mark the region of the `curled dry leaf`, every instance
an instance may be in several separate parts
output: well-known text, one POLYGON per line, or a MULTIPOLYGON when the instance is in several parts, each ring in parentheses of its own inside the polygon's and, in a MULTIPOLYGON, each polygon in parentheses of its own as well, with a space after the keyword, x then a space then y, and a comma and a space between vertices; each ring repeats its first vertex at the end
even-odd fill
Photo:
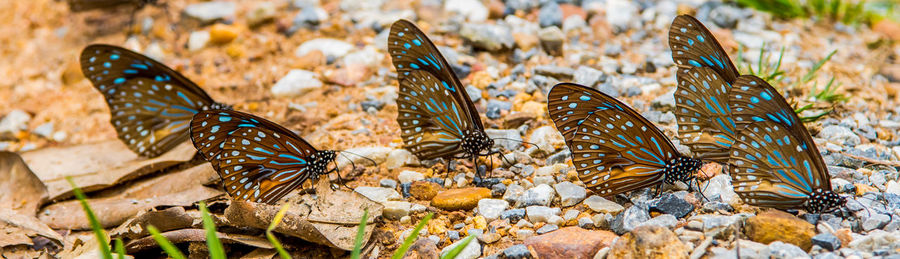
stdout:
MULTIPOLYGON (((314 198, 309 195, 303 196, 300 202, 287 201, 292 203, 283 220, 273 231, 312 242, 345 250, 352 250, 357 228, 364 211, 368 208, 369 214, 368 224, 365 229, 364 244, 368 241, 375 227, 374 219, 382 214, 383 206, 357 193, 343 190, 332 190, 328 181, 319 181, 316 189, 318 198, 314 198)), ((239 201, 233 201, 225 211, 225 216, 231 224, 241 227, 251 227, 266 229, 281 206, 239 201)))
POLYGON ((47 188, 41 181, 29 168, 18 154, 10 152, 0 152, 0 190, 7 190, 0 193, 0 208, 5 208, 13 210, 24 215, 33 216, 37 211, 39 207, 47 198, 47 188))
POLYGON ((164 232, 166 231, 186 228, 190 228, 194 222, 194 218, 186 212, 183 207, 173 207, 162 210, 153 210, 139 214, 133 218, 129 219, 109 233, 112 238, 122 237, 126 240, 131 240, 145 237, 150 235, 146 228, 147 226, 151 225, 164 232))
MULTIPOLYGON (((236 234, 232 234, 217 232, 216 235, 224 244, 239 244, 259 248, 274 249, 267 239, 262 237, 236 234)), ((203 229, 180 229, 161 233, 166 238, 174 244, 189 242, 206 242, 206 231, 203 229)), ((127 253, 133 253, 145 250, 151 248, 158 248, 158 243, 150 236, 128 242, 125 246, 127 253)))
MULTIPOLYGON (((119 190, 111 190, 112 196, 88 199, 89 204, 96 213, 101 224, 106 228, 118 226, 128 219, 139 213, 158 206, 192 206, 195 202, 209 199, 224 194, 216 188, 207 187, 200 185, 207 180, 209 174, 215 174, 210 164, 202 164, 185 170, 143 180, 124 186, 119 190)), ((58 229, 89 229, 90 225, 77 200, 70 200, 46 206, 39 214, 39 218, 53 228, 58 229)))
POLYGON ((21 154, 23 159, 29 164, 32 170, 47 186, 50 200, 58 200, 73 197, 72 188, 64 177, 71 176, 77 185, 85 192, 91 192, 111 187, 123 182, 135 179, 171 166, 191 160, 197 151, 190 142, 185 142, 172 150, 158 157, 150 159, 139 157, 131 151, 119 140, 112 140, 103 142, 65 147, 46 148, 21 154))
POLYGON ((43 237, 48 239, 58 247, 63 247, 63 237, 58 234, 45 224, 33 216, 20 214, 15 211, 4 208, 0 208, 0 249, 7 246, 24 245, 32 246, 36 245, 33 240, 36 237, 43 237))

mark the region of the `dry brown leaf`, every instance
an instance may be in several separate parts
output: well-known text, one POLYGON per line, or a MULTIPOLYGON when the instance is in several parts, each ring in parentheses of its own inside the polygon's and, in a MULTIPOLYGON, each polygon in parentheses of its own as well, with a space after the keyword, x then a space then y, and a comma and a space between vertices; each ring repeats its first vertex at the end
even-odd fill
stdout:
POLYGON ((72 187, 65 179, 66 175, 72 177, 76 184, 85 192, 91 192, 107 188, 155 172, 173 165, 191 160, 197 151, 188 140, 172 150, 158 157, 150 159, 139 157, 118 140, 111 140, 97 143, 37 150, 21 154, 23 158, 30 166, 33 172, 47 185, 50 200, 59 200, 72 197, 72 187))
MULTIPOLYGON (((269 249, 274 249, 267 239, 262 237, 236 234, 232 234, 217 232, 216 234, 223 244, 240 244, 253 247, 269 249)), ((174 244, 186 242, 206 242, 206 230, 202 229, 181 229, 162 233, 161 234, 174 244)), ((158 247, 158 243, 150 236, 129 242, 125 245, 127 253, 133 253, 147 249, 158 247)))
POLYGON ((24 215, 34 216, 40 206, 47 198, 47 188, 41 181, 29 168, 18 154, 4 151, 0 153, 0 190, 7 190, 0 193, 0 208, 5 208, 13 210, 24 215))
POLYGON ((63 237, 58 234, 45 224, 33 216, 20 214, 12 210, 4 208, 0 208, 0 248, 7 246, 22 245, 34 245, 32 238, 40 236, 46 238, 55 243, 57 247, 63 247, 63 237))
POLYGON ((172 207, 164 210, 154 210, 142 213, 128 220, 110 232, 110 237, 115 238, 122 237, 126 240, 131 240, 143 237, 148 236, 149 232, 145 228, 149 225, 155 226, 160 231, 166 231, 191 227, 194 221, 194 217, 185 212, 184 207, 172 207))
MULTIPOLYGON (((288 200, 291 206, 285 215, 283 220, 273 231, 296 237, 312 242, 345 250, 352 250, 358 225, 365 209, 369 210, 369 219, 365 230, 364 243, 368 241, 374 228, 374 219, 382 214, 383 206, 357 193, 343 190, 332 190, 328 181, 319 181, 317 189, 318 199, 305 194, 299 202, 288 200)), ((239 201, 233 201, 225 211, 225 216, 231 225, 266 229, 281 206, 239 201)))
MULTIPOLYGON (((197 186, 192 189, 157 197, 140 199, 124 198, 111 198, 89 199, 89 204, 96 214, 101 225, 105 228, 115 227, 140 212, 159 206, 190 206, 194 203, 224 194, 220 190, 202 186, 197 186)), ((89 229, 90 225, 77 200, 70 200, 45 207, 39 215, 40 219, 54 229, 89 229)))

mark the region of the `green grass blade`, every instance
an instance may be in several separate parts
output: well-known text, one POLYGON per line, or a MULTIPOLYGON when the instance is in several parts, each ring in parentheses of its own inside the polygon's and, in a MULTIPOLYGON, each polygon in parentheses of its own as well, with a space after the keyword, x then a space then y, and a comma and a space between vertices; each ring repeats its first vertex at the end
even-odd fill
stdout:
POLYGON ((829 61, 836 52, 838 50, 834 50, 831 52, 824 58, 815 63, 812 68, 808 71, 806 75, 803 76, 799 82, 800 83, 806 83, 810 81, 815 78, 815 75, 824 64, 829 61))
POLYGON ((216 234, 215 225, 212 219, 204 202, 200 202, 199 206, 202 214, 203 225, 206 232, 206 236, 208 249, 210 254, 210 258, 215 259, 226 259, 224 248, 221 242, 218 238, 216 234))
POLYGON ((274 235, 273 232, 274 229, 282 220, 289 207, 289 204, 284 204, 272 221, 266 231, 267 238, 273 246, 277 251, 279 255, 282 259, 290 259, 291 257, 286 250, 285 250, 280 242, 274 235))
POLYGON ((352 251, 351 258, 354 259, 358 259, 360 258, 363 240, 365 233, 365 228, 367 223, 368 217, 368 209, 365 209, 362 217, 359 224, 357 234, 354 243, 354 247, 352 251))
POLYGON ((456 257, 462 250, 466 248, 469 243, 473 240, 475 236, 474 235, 470 235, 461 241, 461 243, 452 249, 442 256, 441 255, 440 259, 452 259, 456 257))
POLYGON ((402 245, 395 252, 392 257, 392 259, 402 259, 412 244, 418 237, 421 230, 433 216, 433 213, 430 213, 424 217, 404 241, 402 245))
POLYGON ((95 235, 101 251, 102 258, 107 259, 112 259, 112 255, 106 235, 96 216, 92 210, 87 202, 87 198, 78 186, 74 182, 71 177, 66 177, 66 179, 70 184, 73 188, 74 194, 81 204, 83 209, 85 212, 95 235))
POLYGON ((125 259, 126 252, 125 251, 123 242, 120 238, 116 238, 115 241, 115 249, 118 255, 117 259, 125 259))
POLYGON ((146 227, 153 238, 160 246, 166 254, 170 257, 174 259, 185 259, 185 257, 179 249, 162 235, 156 227, 151 225, 146 227))

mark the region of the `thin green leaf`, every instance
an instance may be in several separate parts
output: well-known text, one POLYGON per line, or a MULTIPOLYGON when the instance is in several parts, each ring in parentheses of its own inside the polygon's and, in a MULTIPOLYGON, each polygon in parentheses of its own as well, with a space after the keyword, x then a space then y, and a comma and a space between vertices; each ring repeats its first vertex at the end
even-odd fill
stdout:
POLYGON ((170 257, 174 259, 185 259, 185 257, 179 249, 162 235, 156 227, 149 225, 147 228, 153 238, 160 246, 166 254, 170 257))
POLYGON ((101 251, 101 256, 105 259, 112 259, 112 255, 106 235, 96 216, 90 207, 87 201, 86 197, 80 188, 74 182, 71 177, 66 177, 66 179, 70 184, 73 188, 74 194, 81 204, 83 209, 85 212, 89 221, 98 243, 101 251))
POLYGON ((206 230, 206 238, 208 249, 210 254, 210 258, 215 259, 226 259, 224 248, 221 242, 218 238, 216 234, 216 230, 215 225, 212 219, 204 202, 200 202, 199 205, 201 211, 204 229, 206 230))
POLYGON ((367 223, 368 217, 368 209, 365 209, 362 217, 359 224, 357 234, 354 243, 354 247, 352 251, 351 258, 354 259, 358 259, 360 258, 363 240, 365 233, 365 228, 367 223))
POLYGON ((452 259, 456 257, 462 250, 466 248, 469 243, 473 240, 475 236, 474 235, 470 235, 463 239, 460 244, 456 246, 445 254, 440 257, 440 259, 452 259))
POLYGON ((433 213, 429 213, 422 219, 410 234, 404 241, 402 245, 395 252, 392 257, 392 259, 402 259, 412 244, 418 237, 421 230, 427 223, 427 222, 431 220, 433 213))
POLYGON ((289 253, 285 250, 279 240, 274 236, 273 231, 275 228, 282 220, 289 207, 289 204, 285 203, 276 215, 271 223, 267 229, 266 234, 268 240, 272 243, 279 255, 283 259, 290 259, 291 257, 289 253))
POLYGON ((117 259, 124 259, 126 254, 124 247, 123 241, 119 238, 116 238, 115 241, 115 248, 116 252, 118 255, 117 259))

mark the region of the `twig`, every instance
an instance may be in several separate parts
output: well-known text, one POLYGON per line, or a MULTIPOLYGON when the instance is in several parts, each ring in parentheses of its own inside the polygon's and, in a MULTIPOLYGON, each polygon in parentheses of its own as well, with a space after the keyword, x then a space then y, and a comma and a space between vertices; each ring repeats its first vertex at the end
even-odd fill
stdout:
POLYGON ((896 167, 900 167, 900 162, 891 161, 879 160, 869 158, 850 154, 842 151, 839 151, 839 153, 848 157, 855 159, 862 160, 862 161, 874 164, 886 165, 896 167))

